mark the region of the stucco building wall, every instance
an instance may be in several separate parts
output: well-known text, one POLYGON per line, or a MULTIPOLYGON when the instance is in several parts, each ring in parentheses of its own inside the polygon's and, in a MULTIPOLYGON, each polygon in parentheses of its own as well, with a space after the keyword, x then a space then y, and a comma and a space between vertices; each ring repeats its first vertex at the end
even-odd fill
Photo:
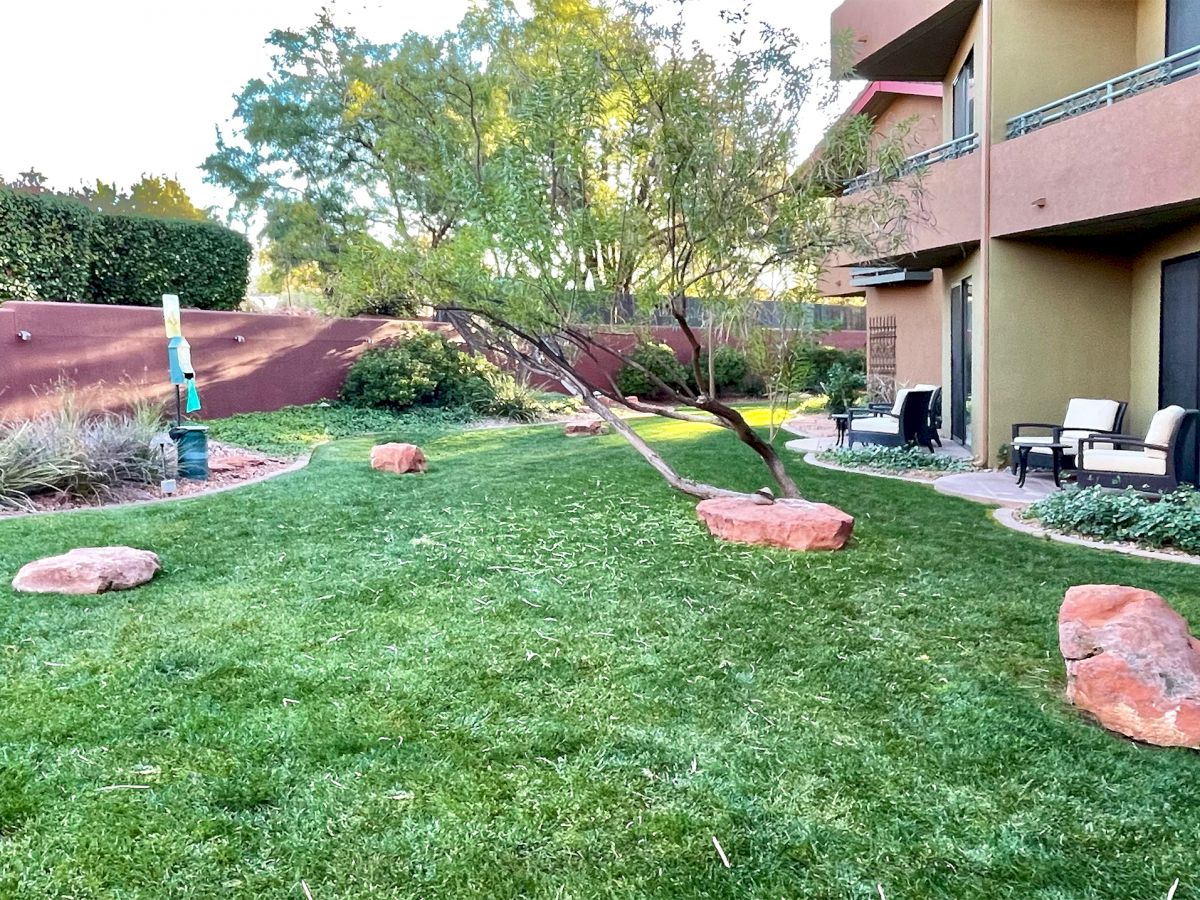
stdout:
POLYGON ((989 445, 994 451, 1011 440, 1010 424, 1019 421, 1059 422, 1070 397, 1100 397, 1124 400, 1130 397, 1130 351, 1129 332, 1132 273, 1129 259, 1103 255, 1087 248, 1021 241, 995 240, 992 245, 989 423, 989 445))

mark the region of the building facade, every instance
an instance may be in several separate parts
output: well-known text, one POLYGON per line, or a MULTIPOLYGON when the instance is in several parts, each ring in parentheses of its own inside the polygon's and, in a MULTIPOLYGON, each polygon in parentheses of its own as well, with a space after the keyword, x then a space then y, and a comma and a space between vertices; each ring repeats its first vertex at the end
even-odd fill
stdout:
MULTIPOLYGON (((1125 431, 1142 432, 1160 405, 1200 406, 1200 76, 1200 17, 1200 0, 846 0, 833 12, 833 34, 850 36, 854 76, 879 82, 940 85, 940 143, 915 152, 925 214, 908 236, 906 252, 890 260, 835 259, 825 285, 830 293, 866 293, 870 322, 894 328, 894 368, 897 384, 935 381, 945 387, 945 429, 983 461, 991 461, 1007 443, 1013 421, 1060 421, 1070 397, 1105 397, 1130 402, 1125 431)), ((875 188, 869 175, 849 184, 843 202, 869 202, 875 188)))

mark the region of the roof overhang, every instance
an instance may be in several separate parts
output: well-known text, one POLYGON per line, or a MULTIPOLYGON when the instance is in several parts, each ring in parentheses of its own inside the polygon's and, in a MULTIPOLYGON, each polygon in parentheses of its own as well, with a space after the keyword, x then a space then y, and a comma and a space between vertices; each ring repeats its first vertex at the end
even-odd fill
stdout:
POLYGON ((926 269, 912 269, 893 266, 860 266, 850 268, 851 277, 850 282, 852 286, 857 287, 928 283, 933 281, 933 271, 926 269))
POLYGON ((852 42, 852 67, 835 61, 833 77, 878 80, 940 81, 944 79, 979 7, 981 0, 883 0, 846 0, 833 12, 832 25, 835 42, 839 34, 850 32, 852 42))

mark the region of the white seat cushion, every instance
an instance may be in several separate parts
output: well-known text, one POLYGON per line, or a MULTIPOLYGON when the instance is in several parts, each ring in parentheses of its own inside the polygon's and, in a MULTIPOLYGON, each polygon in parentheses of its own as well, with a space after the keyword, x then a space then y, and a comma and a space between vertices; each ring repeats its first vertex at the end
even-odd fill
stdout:
POLYGON ((894 404, 891 410, 891 413, 896 416, 900 416, 905 399, 909 393, 909 389, 902 389, 897 391, 894 404))
POLYGON ((887 416, 860 418, 854 419, 851 426, 851 431, 894 435, 899 433, 899 420, 887 416))
MULTIPOLYGON (((1146 443, 1164 446, 1169 446, 1171 440, 1178 428, 1185 414, 1185 410, 1176 404, 1157 411, 1152 419, 1146 437, 1146 443)), ((1166 451, 1160 450, 1146 449, 1145 454, 1165 461, 1166 451)))
POLYGON ((1069 403, 1062 427, 1066 430, 1080 430, 1086 434, 1099 431, 1113 431, 1116 426, 1116 419, 1120 405, 1117 401, 1102 399, 1072 398, 1069 403))
POLYGON ((1140 451, 1100 450, 1087 449, 1082 457, 1083 468, 1088 471, 1104 471, 1135 474, 1166 475, 1166 459, 1161 457, 1153 457, 1140 451))

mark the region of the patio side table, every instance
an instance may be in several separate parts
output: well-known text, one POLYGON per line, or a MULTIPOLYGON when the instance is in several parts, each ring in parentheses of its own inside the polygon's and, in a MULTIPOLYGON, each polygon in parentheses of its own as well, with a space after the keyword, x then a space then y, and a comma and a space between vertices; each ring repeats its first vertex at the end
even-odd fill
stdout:
POLYGON ((1019 468, 1017 486, 1023 488, 1026 478, 1030 453, 1035 447, 1049 450, 1052 455, 1052 469, 1055 486, 1061 488, 1061 475, 1063 464, 1063 452, 1075 443, 1054 442, 1042 444, 1022 444, 1017 447, 1019 468))
POLYGON ((844 446, 848 428, 849 414, 843 413, 839 414, 831 414, 831 417, 834 421, 836 428, 836 446, 840 447, 844 446))

